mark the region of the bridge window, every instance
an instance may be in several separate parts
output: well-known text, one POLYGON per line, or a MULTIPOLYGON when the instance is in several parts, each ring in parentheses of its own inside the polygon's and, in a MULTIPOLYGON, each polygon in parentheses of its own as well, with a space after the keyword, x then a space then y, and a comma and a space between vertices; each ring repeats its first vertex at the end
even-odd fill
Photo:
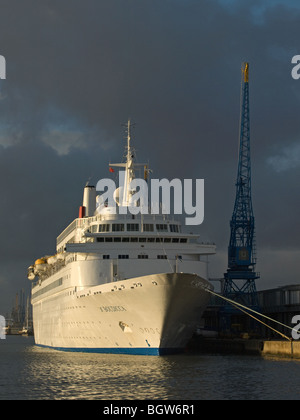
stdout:
POLYGON ((110 230, 110 224, 100 224, 99 227, 99 232, 109 232, 110 230))
POLYGON ((170 224, 170 231, 172 232, 179 233, 179 226, 175 224, 170 224))
POLYGON ((156 224, 156 227, 157 231, 163 232, 167 232, 168 230, 168 225, 166 224, 156 224))
POLYGON ((139 224, 133 223, 127 223, 127 231, 139 231, 139 224))
POLYGON ((152 224, 143 224, 143 231, 146 232, 153 232, 154 230, 154 225, 152 224))
POLYGON ((112 231, 114 232, 118 231, 122 231, 123 233, 124 229, 124 224, 119 224, 113 223, 112 226, 112 231))

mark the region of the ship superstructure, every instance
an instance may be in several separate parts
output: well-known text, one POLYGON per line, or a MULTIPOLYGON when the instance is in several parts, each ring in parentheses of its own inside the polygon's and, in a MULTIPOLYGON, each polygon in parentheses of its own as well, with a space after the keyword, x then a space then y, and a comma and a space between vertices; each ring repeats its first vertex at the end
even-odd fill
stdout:
POLYGON ((28 270, 28 278, 33 281, 32 290, 32 300, 35 342, 39 345, 52 347, 60 350, 159 355, 183 350, 198 325, 210 297, 204 288, 213 288, 208 281, 208 256, 215 253, 215 245, 199 242, 198 235, 183 233, 180 221, 163 214, 132 214, 124 210, 132 204, 133 191, 129 188, 138 167, 148 173, 147 165, 135 163, 130 136, 130 123, 128 123, 127 145, 125 162, 109 166, 124 170, 123 185, 116 190, 114 196, 116 207, 112 207, 99 196, 94 186, 87 185, 84 189, 83 204, 79 210, 79 216, 57 237, 56 254, 38 259, 28 270))

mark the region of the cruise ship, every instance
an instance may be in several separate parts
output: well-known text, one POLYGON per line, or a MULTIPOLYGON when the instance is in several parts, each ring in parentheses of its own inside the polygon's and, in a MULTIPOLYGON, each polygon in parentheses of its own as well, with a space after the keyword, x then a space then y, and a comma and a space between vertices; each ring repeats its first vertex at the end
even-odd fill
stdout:
POLYGON ((36 345, 67 351, 149 355, 161 355, 182 352, 198 326, 209 299, 208 289, 214 288, 208 280, 208 258, 215 253, 215 244, 201 243, 198 235, 183 232, 182 225, 174 216, 163 214, 134 214, 124 211, 129 204, 133 193, 130 184, 139 170, 144 172, 146 180, 149 176, 148 165, 135 163, 135 152, 131 144, 131 128, 129 120, 127 130, 127 142, 123 163, 109 164, 110 176, 115 176, 122 169, 124 184, 114 192, 115 207, 110 205, 103 195, 97 195, 98 188, 86 184, 83 194, 83 202, 79 209, 79 216, 57 237, 56 254, 39 258, 28 269, 28 278, 32 283, 33 328, 36 345))

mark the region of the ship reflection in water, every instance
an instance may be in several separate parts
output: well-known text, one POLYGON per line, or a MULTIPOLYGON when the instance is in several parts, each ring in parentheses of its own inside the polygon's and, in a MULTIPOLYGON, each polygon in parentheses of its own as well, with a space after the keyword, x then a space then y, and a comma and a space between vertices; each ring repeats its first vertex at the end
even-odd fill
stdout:
POLYGON ((284 359, 264 358, 257 356, 234 355, 186 354, 160 357, 61 352, 35 346, 32 337, 7 336, 6 340, 0 340, 0 399, 87 399, 110 400, 167 400, 264 399, 299 399, 299 389, 300 361, 284 359))

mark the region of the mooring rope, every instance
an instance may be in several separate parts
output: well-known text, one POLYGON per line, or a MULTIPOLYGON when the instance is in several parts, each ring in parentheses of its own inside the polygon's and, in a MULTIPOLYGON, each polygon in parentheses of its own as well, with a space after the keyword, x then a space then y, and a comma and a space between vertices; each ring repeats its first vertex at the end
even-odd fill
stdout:
POLYGON ((277 333, 288 340, 288 341, 292 341, 292 339, 287 336, 269 325, 264 322, 256 317, 255 317, 243 309, 234 304, 232 304, 234 307, 246 314, 257 321, 264 325, 268 328, 269 328, 277 333))
POLYGON ((232 300, 228 298, 213 291, 207 287, 203 288, 208 292, 228 302, 237 309, 251 317, 277 333, 288 340, 288 341, 292 341, 292 339, 288 337, 284 334, 269 325, 265 323, 261 320, 255 317, 248 312, 249 311, 254 313, 260 316, 278 324, 282 326, 291 330, 295 329, 291 327, 263 314, 258 312, 253 309, 241 304, 241 303, 232 300))

